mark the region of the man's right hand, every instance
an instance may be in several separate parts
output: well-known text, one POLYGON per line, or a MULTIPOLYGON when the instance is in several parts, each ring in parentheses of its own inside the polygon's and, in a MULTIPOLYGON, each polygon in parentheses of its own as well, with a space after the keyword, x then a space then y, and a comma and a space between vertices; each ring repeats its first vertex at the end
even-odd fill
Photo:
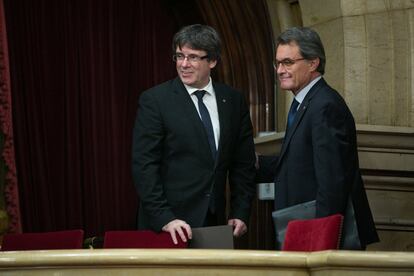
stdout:
POLYGON ((174 244, 178 244, 177 237, 177 233, 183 242, 187 242, 187 236, 189 240, 190 239, 192 238, 192 233, 190 225, 185 222, 185 221, 177 219, 171 221, 167 224, 163 226, 162 231, 171 233, 170 234, 174 244))

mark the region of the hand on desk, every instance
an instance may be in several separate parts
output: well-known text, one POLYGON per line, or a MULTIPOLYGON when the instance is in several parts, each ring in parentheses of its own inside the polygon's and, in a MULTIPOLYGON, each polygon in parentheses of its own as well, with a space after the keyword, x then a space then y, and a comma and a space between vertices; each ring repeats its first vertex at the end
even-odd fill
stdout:
POLYGON ((171 233, 170 234, 174 244, 178 244, 177 237, 177 233, 183 242, 187 242, 187 236, 189 240, 190 239, 192 238, 192 233, 190 225, 188 225, 185 221, 177 219, 171 221, 162 228, 162 231, 171 233))

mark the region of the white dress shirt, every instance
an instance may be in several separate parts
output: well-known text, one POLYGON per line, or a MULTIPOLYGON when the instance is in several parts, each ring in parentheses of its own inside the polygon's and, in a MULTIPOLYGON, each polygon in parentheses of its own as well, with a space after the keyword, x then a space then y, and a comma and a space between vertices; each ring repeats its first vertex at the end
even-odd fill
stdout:
POLYGON ((321 76, 319 76, 314 79, 307 85, 301 90, 299 92, 295 97, 295 98, 299 103, 299 104, 297 108, 298 110, 305 97, 310 90, 316 83, 318 81, 323 77, 321 76))
POLYGON ((200 89, 189 86, 184 84, 185 87, 194 103, 201 120, 201 115, 198 106, 198 99, 195 95, 194 92, 198 90, 205 90, 206 92, 203 98, 203 102, 207 108, 211 119, 215 138, 216 149, 218 149, 220 133, 220 126, 218 113, 216 97, 215 92, 212 85, 212 81, 210 77, 208 84, 205 87, 200 89))

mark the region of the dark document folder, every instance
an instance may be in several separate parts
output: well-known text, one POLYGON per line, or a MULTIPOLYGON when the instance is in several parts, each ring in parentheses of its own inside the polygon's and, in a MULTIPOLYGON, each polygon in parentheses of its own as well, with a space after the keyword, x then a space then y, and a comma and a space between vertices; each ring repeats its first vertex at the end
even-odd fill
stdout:
POLYGON ((219 226, 213 226, 197 228, 192 228, 192 238, 189 242, 189 248, 210 249, 234 249, 233 236, 233 227, 229 225, 221 225, 219 226))

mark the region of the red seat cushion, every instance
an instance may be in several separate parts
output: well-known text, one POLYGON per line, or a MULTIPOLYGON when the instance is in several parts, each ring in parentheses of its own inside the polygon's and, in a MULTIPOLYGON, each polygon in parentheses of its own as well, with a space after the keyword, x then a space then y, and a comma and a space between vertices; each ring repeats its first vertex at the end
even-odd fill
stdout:
POLYGON ((169 233, 165 232, 157 233, 152 231, 146 230, 142 230, 138 231, 107 231, 105 234, 103 247, 106 248, 187 248, 187 242, 183 242, 179 237, 178 239, 178 244, 174 244, 171 237, 169 233))
POLYGON ((66 231, 57 231, 53 232, 33 233, 9 234, 4 234, 1 250, 2 251, 35 250, 63 249, 81 249, 83 246, 83 238, 84 234, 83 230, 68 230, 66 231))
POLYGON ((282 250, 289 251, 316 251, 334 249, 338 249, 339 247, 341 233, 342 229, 343 217, 340 213, 333 215, 321 218, 305 220, 293 220, 288 223, 284 242, 282 250))

